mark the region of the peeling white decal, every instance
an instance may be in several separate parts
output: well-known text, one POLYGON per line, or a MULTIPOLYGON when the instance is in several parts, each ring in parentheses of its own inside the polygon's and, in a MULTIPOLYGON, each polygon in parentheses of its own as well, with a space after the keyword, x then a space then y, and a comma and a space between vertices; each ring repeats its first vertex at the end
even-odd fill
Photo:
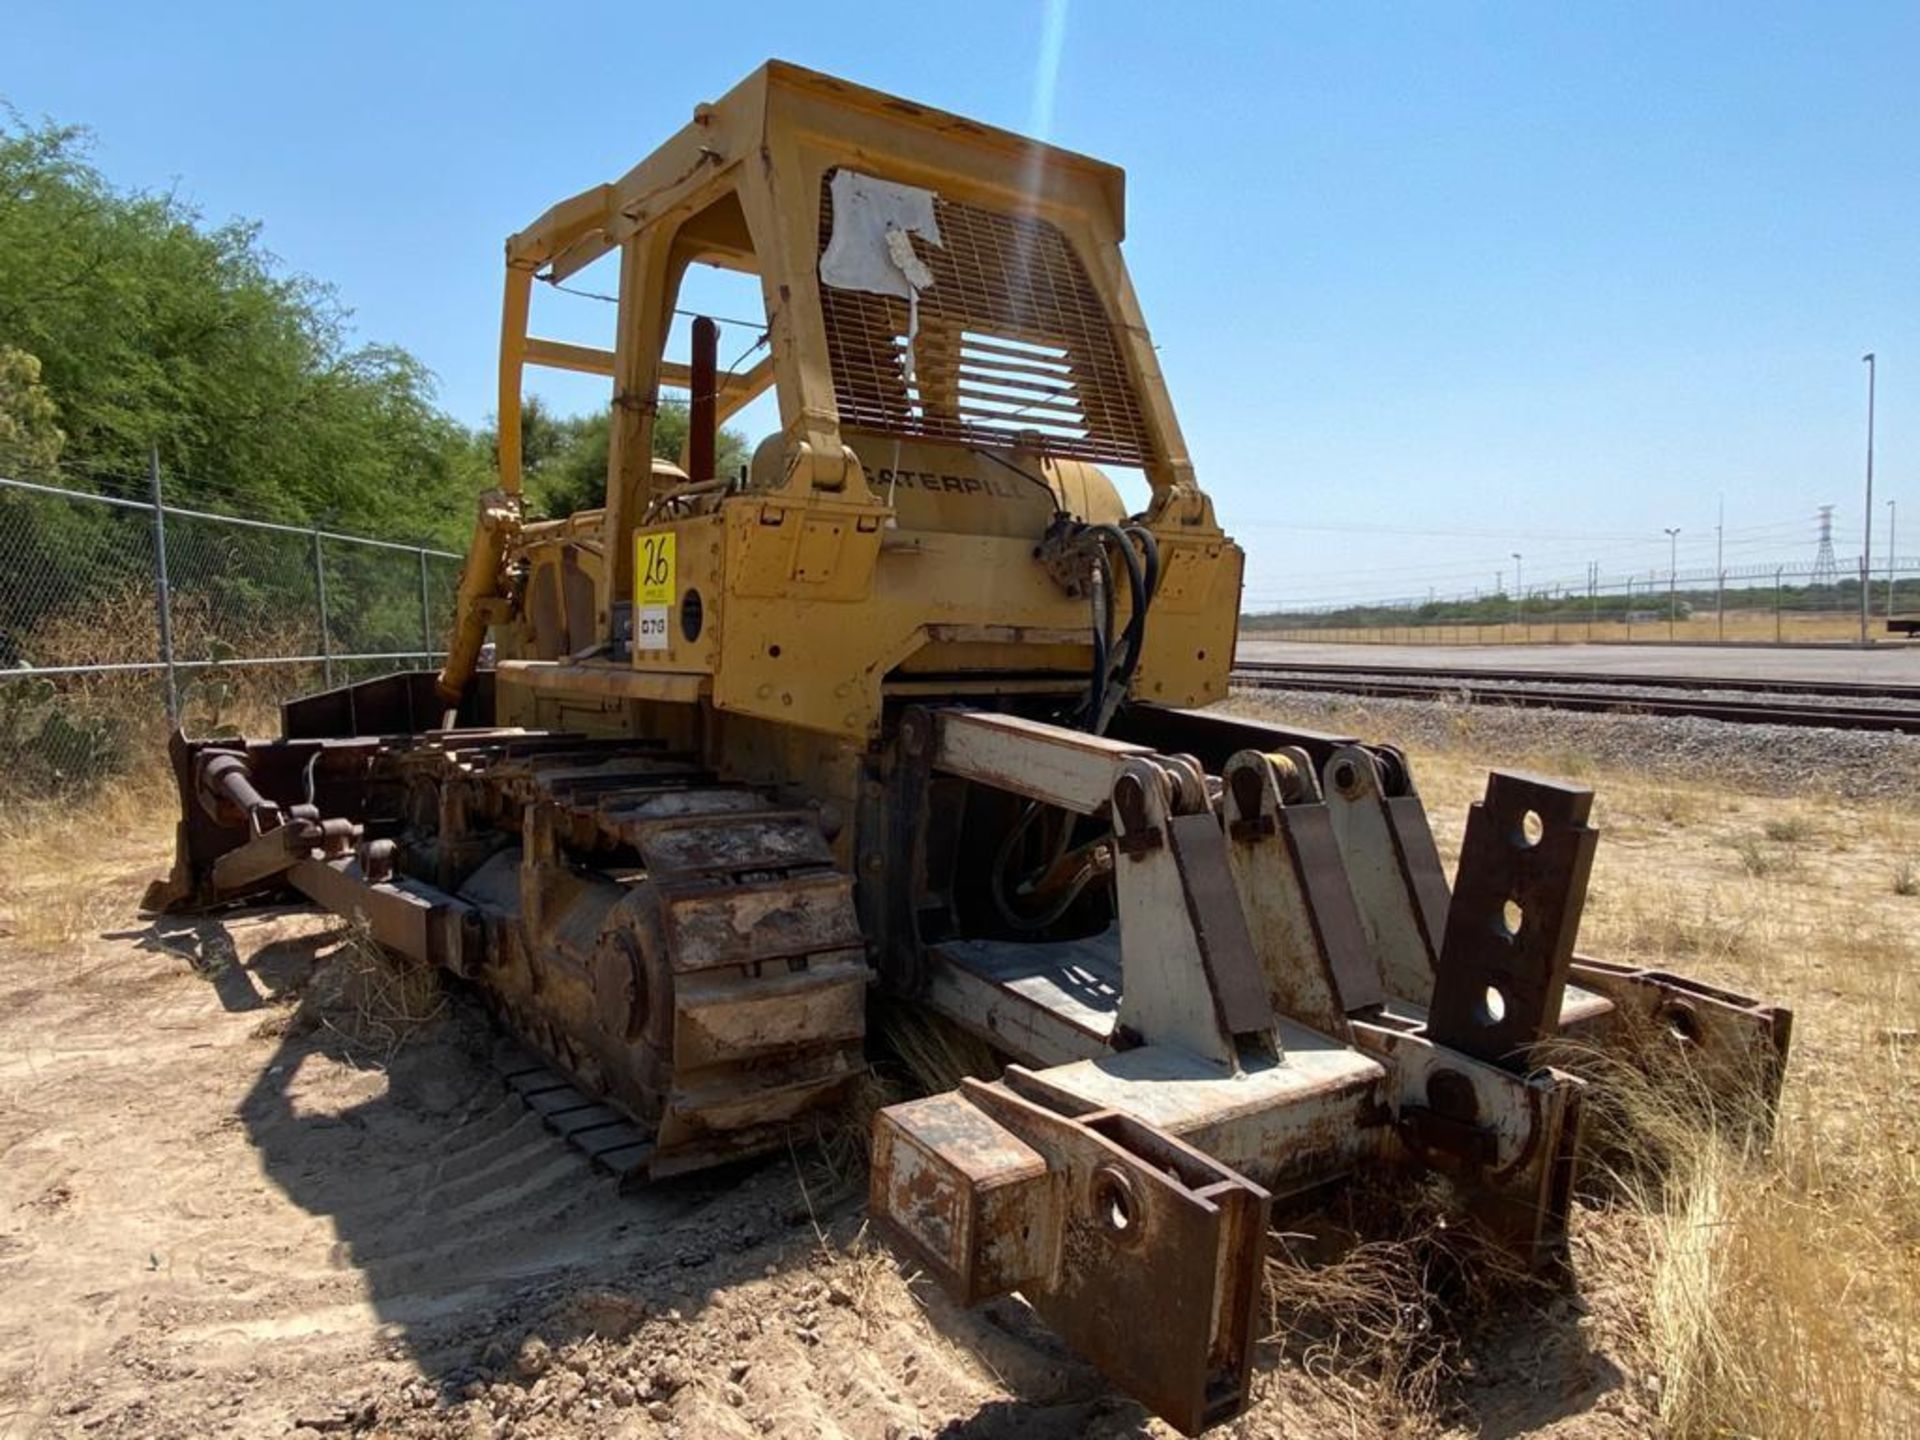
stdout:
POLYGON ((818 269, 822 282, 832 287, 891 295, 911 300, 917 291, 930 287, 933 276, 913 252, 908 236, 915 235, 936 246, 943 244, 934 213, 934 192, 875 178, 842 168, 831 180, 832 230, 818 269))

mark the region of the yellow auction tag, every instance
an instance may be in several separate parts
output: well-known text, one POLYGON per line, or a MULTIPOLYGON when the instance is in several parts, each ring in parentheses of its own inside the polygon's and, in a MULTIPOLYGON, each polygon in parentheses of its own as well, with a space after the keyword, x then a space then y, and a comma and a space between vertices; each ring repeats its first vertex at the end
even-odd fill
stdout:
POLYGON ((634 568, 634 646, 643 650, 664 650, 669 648, 668 617, 675 595, 675 533, 669 530, 636 533, 634 568))

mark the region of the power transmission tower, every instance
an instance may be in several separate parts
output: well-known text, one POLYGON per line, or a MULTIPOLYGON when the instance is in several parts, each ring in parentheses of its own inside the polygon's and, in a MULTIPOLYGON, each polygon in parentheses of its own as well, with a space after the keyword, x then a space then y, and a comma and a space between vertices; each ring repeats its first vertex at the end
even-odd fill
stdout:
POLYGON ((1832 546, 1832 522, 1834 506, 1825 504, 1818 509, 1819 527, 1818 549, 1811 578, 1812 586, 1835 586, 1838 581, 1837 563, 1832 546))

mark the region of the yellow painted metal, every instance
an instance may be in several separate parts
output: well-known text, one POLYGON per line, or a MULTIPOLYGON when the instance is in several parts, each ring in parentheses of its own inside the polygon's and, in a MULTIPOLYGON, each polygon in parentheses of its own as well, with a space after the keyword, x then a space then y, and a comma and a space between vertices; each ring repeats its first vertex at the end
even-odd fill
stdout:
MULTIPOLYGON (((1071 685, 1092 662, 1088 598, 1068 594, 1039 562, 1037 546, 1055 514, 1115 523, 1126 515, 1114 485, 1092 464, 1050 456, 1036 433, 984 446, 842 425, 820 275, 823 185, 843 166, 988 213, 1051 226, 1065 241, 1104 312, 1147 446, 1143 522, 1155 535, 1163 564, 1133 694, 1167 704, 1201 704, 1224 696, 1237 624, 1243 553, 1221 530, 1194 475, 1119 248, 1124 231, 1124 175, 1113 166, 776 61, 756 71, 620 179, 564 200, 510 240, 501 352, 501 487, 517 492, 520 382, 527 363, 611 376, 613 420, 606 505, 562 525, 531 525, 516 542, 525 593, 478 596, 462 612, 497 616, 501 597, 513 601, 515 622, 494 628, 504 654, 702 678, 701 705, 862 745, 879 733, 890 681, 925 696, 929 676, 949 677, 952 695, 1005 693, 1009 682, 1071 685), (664 352, 686 266, 711 263, 759 276, 769 352, 750 371, 715 381, 722 420, 769 386, 778 397, 781 430, 757 448, 744 488, 729 477, 697 487, 650 459, 660 392, 695 378, 664 352), (607 253, 620 254, 619 311, 611 350, 527 336, 528 291, 534 278, 560 280, 607 253)), ((1044 391, 1056 360, 1033 361, 1044 391)))
POLYGON ((489 624, 508 618, 508 605, 500 593, 502 571, 509 551, 519 539, 521 513, 518 495, 503 491, 489 491, 481 497, 478 520, 460 578, 456 598, 455 627, 437 686, 439 697, 449 705, 457 705, 479 659, 489 624))

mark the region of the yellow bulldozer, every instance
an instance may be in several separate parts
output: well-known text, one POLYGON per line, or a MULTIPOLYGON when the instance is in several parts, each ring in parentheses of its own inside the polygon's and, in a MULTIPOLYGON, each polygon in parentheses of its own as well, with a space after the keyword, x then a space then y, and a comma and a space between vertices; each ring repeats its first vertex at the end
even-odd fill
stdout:
POLYGON ((794 1122, 841 1102, 864 1071, 872 997, 924 1011, 989 1043, 1005 1074, 883 1109, 872 1133, 871 1213, 901 1252, 968 1305, 1014 1292, 1125 1390, 1188 1433, 1245 1405, 1270 1209, 1360 1172, 1397 1168, 1446 1178, 1463 1215, 1543 1264, 1564 1247, 1585 1081, 1540 1059, 1568 1039, 1773 1094, 1787 1053, 1787 1012, 1682 979, 1578 956, 1575 940, 1596 840, 1586 789, 1495 772, 1448 884, 1406 755, 1357 737, 1277 728, 1222 713, 1234 657, 1243 565, 1189 459, 1122 256, 1124 174, 1108 164, 790 65, 769 62, 619 179, 564 200, 508 241, 499 368, 499 487, 482 496, 443 670, 378 678, 286 703, 279 739, 173 739, 182 808, 176 865, 149 904, 201 908, 295 891, 473 985, 528 1054, 507 1079, 567 1139, 619 1176, 639 1182, 780 1147, 794 1122), (522 503, 523 373, 536 365, 608 378, 612 434, 603 506, 536 522, 522 503), (765 358, 722 372, 713 321, 694 319, 683 359, 667 358, 683 277, 698 264, 758 277, 765 358), (529 335, 531 291, 617 255, 618 319, 609 349, 529 335), (780 425, 733 474, 715 463, 718 427, 771 389, 780 425), (653 458, 663 390, 689 394, 690 434, 680 464, 653 458), (1145 509, 1130 514, 1112 475, 1144 480, 1145 509))

